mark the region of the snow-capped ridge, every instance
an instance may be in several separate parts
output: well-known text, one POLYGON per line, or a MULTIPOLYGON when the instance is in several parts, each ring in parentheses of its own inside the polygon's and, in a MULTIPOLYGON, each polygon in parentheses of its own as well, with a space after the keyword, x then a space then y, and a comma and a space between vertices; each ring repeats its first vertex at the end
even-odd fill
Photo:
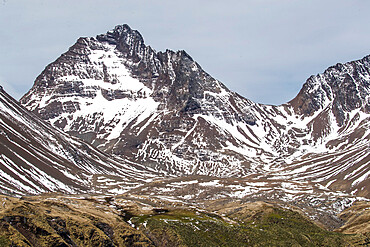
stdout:
MULTIPOLYGON (((322 73, 308 78, 297 96, 288 103, 278 106, 257 104, 233 92, 206 72, 184 51, 171 51, 157 52, 145 44, 141 34, 126 25, 120 25, 104 34, 95 37, 79 39, 65 54, 49 65, 36 80, 34 86, 21 100, 23 105, 57 127, 90 143, 104 152, 142 164, 161 173, 179 175, 242 176, 271 173, 289 169, 307 171, 314 167, 328 174, 317 180, 323 183, 339 175, 333 172, 330 162, 336 154, 344 156, 356 149, 364 151, 363 145, 369 138, 368 134, 370 65, 368 56, 360 60, 330 67, 322 73), (320 157, 324 160, 311 167, 320 157)), ((360 155, 357 163, 351 163, 346 159, 339 159, 343 172, 356 173, 351 184, 346 183, 345 188, 349 191, 361 191, 367 178, 359 169, 369 156, 360 155)), ((338 186, 344 179, 337 177, 331 186, 338 186)), ((311 174, 305 177, 312 179, 311 174)))

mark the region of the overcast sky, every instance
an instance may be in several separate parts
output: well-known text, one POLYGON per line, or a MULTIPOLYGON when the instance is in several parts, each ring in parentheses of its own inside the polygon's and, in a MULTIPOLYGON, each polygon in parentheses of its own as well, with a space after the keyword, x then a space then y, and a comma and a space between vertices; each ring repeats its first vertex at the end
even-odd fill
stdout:
POLYGON ((9 94, 18 99, 31 88, 35 79, 48 63, 52 62, 68 49, 80 36, 95 36, 111 29, 116 25, 125 23, 142 34, 146 43, 159 52, 167 49, 187 51, 205 70, 232 90, 256 102, 270 104, 280 104, 291 100, 298 92, 305 81, 310 75, 323 72, 326 68, 337 63, 359 59, 370 53, 370 1, 366 0, 215 0, 188 0, 184 1, 168 0, 134 0, 130 1, 122 0, 0 0, 0 83, 9 94))

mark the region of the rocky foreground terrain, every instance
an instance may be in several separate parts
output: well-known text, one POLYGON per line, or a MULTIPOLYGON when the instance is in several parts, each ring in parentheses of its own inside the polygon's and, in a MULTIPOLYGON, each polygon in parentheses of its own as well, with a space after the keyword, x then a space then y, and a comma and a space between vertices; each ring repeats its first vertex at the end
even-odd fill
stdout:
POLYGON ((282 208, 274 204, 262 202, 242 203, 237 201, 217 200, 208 200, 196 206, 182 203, 156 199, 146 196, 130 194, 124 194, 116 197, 47 195, 27 197, 18 199, 4 196, 0 198, 0 224, 1 228, 0 237, 0 246, 178 246, 367 246, 370 242, 370 234, 364 226, 370 217, 369 203, 358 204, 343 213, 342 218, 352 218, 349 222, 334 232, 327 231, 314 224, 300 211, 282 208), (360 234, 356 229, 361 229, 360 234))

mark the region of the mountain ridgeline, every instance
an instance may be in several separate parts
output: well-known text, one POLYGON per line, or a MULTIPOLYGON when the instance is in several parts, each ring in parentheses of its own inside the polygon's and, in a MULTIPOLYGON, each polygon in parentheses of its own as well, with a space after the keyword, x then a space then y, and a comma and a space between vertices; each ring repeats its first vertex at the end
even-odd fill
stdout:
POLYGON ((370 69, 370 56, 351 62, 330 67, 323 73, 309 78, 295 98, 288 103, 278 106, 257 104, 231 91, 207 73, 184 51, 172 51, 158 52, 146 45, 140 33, 126 25, 120 25, 105 34, 87 38, 81 38, 38 76, 32 88, 20 101, 23 106, 61 130, 86 141, 105 153, 142 165, 156 172, 170 176, 199 175, 222 177, 236 177, 261 176, 268 178, 281 177, 298 181, 314 181, 328 188, 368 197, 370 190, 368 178, 370 171, 369 165, 370 69))

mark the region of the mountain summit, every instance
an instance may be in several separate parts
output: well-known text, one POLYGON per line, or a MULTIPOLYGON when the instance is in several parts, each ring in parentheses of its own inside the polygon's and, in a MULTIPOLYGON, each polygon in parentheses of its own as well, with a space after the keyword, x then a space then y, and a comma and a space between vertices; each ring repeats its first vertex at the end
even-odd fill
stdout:
POLYGON ((369 87, 370 83, 369 56, 357 61, 331 67, 323 73, 309 78, 297 96, 291 102, 278 106, 257 104, 231 91, 207 73, 184 51, 172 51, 158 52, 146 45, 140 33, 126 25, 120 25, 104 34, 88 38, 80 38, 69 50, 48 66, 37 78, 32 89, 20 100, 24 106, 63 131, 83 139, 104 152, 142 164, 167 175, 204 175, 222 177, 256 177, 293 179, 297 181, 313 181, 327 188, 332 188, 364 196, 369 196, 369 144, 370 135, 369 126, 370 110, 369 87))

